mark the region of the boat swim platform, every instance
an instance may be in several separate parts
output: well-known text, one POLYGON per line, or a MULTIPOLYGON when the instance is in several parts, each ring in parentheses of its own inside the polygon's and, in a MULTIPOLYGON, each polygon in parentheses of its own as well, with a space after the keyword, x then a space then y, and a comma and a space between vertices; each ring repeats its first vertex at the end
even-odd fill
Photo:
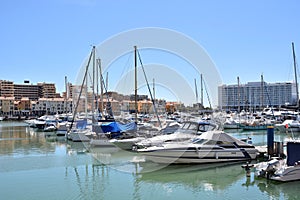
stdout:
POLYGON ((260 154, 264 154, 268 152, 268 150, 267 145, 262 145, 264 146, 255 146, 255 149, 257 149, 259 153, 260 154))

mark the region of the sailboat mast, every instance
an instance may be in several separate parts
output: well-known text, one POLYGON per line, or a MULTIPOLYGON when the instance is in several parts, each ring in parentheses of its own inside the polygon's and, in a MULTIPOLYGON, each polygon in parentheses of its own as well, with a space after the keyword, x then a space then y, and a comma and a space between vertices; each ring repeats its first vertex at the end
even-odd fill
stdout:
MULTIPOLYGON (((85 118, 87 118, 88 114, 88 108, 87 110, 88 106, 88 76, 84 77, 86 78, 85 81, 85 118)), ((92 51, 92 57, 93 55, 93 49, 92 51)))
POLYGON ((137 100, 137 46, 134 46, 134 58, 135 74, 135 79, 134 77, 135 83, 135 120, 137 124, 137 113, 138 109, 137 100))
POLYGON ((263 73, 261 76, 261 112, 263 110, 264 106, 264 86, 263 73))
POLYGON ((107 91, 108 89, 108 71, 106 74, 106 84, 105 82, 106 86, 107 91))
MULTIPOLYGON (((95 111, 99 111, 99 81, 98 83, 99 79, 99 70, 98 68, 100 59, 98 57, 96 60, 96 88, 95 103, 96 103, 95 107, 95 111)), ((99 114, 99 112, 96 113, 99 114)))
POLYGON ((194 79, 195 89, 196 99, 196 103, 198 103, 198 93, 197 86, 196 79, 194 79))
POLYGON ((153 93, 154 103, 155 101, 155 79, 153 77, 153 93))
POLYGON ((72 128, 77 112, 77 111, 81 97, 81 95, 83 91, 84 83, 85 83, 87 78, 88 70, 90 64, 91 58, 92 60, 93 51, 91 51, 87 64, 84 76, 83 77, 82 83, 81 85, 79 94, 77 98, 77 103, 76 101, 75 107, 73 111, 73 115, 72 119, 71 124, 68 131, 70 131, 72 128))
POLYGON ((238 113, 240 113, 240 82, 239 77, 237 77, 238 87, 238 113))
POLYGON ((162 128, 161 124, 157 111, 155 104, 155 99, 154 99, 150 88, 149 83, 147 79, 146 73, 143 65, 142 62, 139 52, 137 52, 137 53, 139 60, 139 61, 141 65, 142 70, 144 75, 145 81, 146 81, 148 90, 150 94, 151 99, 153 106, 154 111, 157 117, 157 118, 160 128, 162 128))
POLYGON ((103 118, 103 87, 102 74, 101 59, 98 59, 98 63, 100 78, 100 109, 101 115, 103 118))
POLYGON ((201 91, 201 105, 204 106, 203 103, 203 77, 201 73, 200 77, 200 81, 201 91))
POLYGON ((65 95, 64 102, 65 100, 64 105, 65 109, 65 113, 67 113, 67 105, 68 93, 67 88, 68 90, 67 83, 67 76, 65 76, 65 95))
POLYGON ((95 53, 96 49, 94 45, 93 47, 93 65, 92 80, 92 107, 91 105, 92 109, 91 108, 92 112, 92 121, 94 124, 95 120, 94 112, 95 110, 95 100, 94 102, 95 98, 95 75, 96 59, 96 51, 95 53))
POLYGON ((296 103, 297 107, 299 103, 299 93, 298 88, 297 75, 296 60, 295 52, 294 47, 294 43, 292 42, 293 59, 294 65, 295 80, 296 86, 296 103))

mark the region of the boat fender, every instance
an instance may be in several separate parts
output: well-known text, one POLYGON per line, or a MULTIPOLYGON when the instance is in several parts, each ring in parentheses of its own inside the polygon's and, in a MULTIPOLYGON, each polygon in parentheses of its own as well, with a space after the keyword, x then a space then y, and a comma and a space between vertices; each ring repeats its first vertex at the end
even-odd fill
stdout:
POLYGON ((196 148, 196 153, 197 153, 199 158, 201 158, 201 154, 199 150, 202 148, 199 147, 198 149, 196 146, 195 150, 196 148))

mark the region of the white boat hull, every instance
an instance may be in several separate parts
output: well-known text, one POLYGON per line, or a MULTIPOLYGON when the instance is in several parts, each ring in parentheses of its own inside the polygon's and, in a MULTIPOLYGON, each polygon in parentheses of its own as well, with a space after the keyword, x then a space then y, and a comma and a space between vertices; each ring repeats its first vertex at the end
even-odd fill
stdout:
POLYGON ((101 147, 116 148, 116 146, 107 139, 91 139, 90 142, 90 146, 93 147, 101 147))
POLYGON ((144 137, 134 137, 136 138, 122 139, 111 139, 110 142, 111 143, 124 150, 132 150, 133 147, 136 143, 141 141, 145 139, 144 137))
POLYGON ((256 164, 255 176, 262 177, 269 179, 282 182, 295 181, 296 181, 300 180, 300 165, 298 164, 291 166, 287 166, 286 161, 287 160, 279 160, 276 159, 265 162, 263 162, 256 164))
POLYGON ((270 178, 273 180, 280 181, 284 182, 300 180, 300 167, 298 164, 297 166, 293 166, 286 168, 283 172, 279 174, 276 174, 270 178))
POLYGON ((247 150, 247 153, 246 153, 238 149, 231 150, 233 149, 215 151, 211 149, 207 150, 189 150, 183 151, 173 150, 163 151, 165 150, 151 151, 140 151, 138 152, 146 156, 146 160, 152 161, 156 163, 165 163, 172 164, 170 163, 179 164, 204 164, 208 163, 231 162, 242 161, 254 159, 256 158, 257 149, 253 149, 247 150))

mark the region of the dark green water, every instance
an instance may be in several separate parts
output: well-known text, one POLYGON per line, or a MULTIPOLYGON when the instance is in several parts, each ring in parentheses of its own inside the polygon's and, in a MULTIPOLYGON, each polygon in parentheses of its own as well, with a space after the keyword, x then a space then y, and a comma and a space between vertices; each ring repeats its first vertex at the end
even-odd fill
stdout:
MULTIPOLYGON (((42 132, 37 132, 21 123, 17 122, 0 122, 0 199, 16 199, 29 200, 37 199, 41 200, 54 199, 166 199, 293 199, 300 199, 300 182, 281 183, 255 178, 252 172, 251 178, 247 178, 240 164, 221 166, 186 165, 164 166, 151 163, 137 163, 131 161, 142 159, 138 155, 112 149, 93 148, 87 153, 85 144, 68 142, 62 138, 48 137, 42 132)), ((254 144, 266 145, 266 135, 264 131, 254 132, 239 132, 233 131, 231 134, 239 138, 252 136, 254 144)), ((275 140, 279 141, 288 136, 281 134, 275 134, 275 140)))

